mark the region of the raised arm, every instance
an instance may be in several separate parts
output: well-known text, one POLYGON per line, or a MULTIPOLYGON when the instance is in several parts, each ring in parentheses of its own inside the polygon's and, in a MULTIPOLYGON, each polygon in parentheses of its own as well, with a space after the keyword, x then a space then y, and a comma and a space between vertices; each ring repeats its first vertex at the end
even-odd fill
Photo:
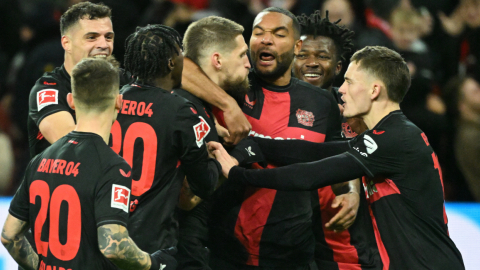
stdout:
POLYGON ((316 161, 331 156, 337 155, 346 151, 350 148, 348 141, 335 141, 324 143, 316 143, 300 140, 280 140, 264 139, 256 137, 252 139, 258 144, 265 158, 265 159, 278 165, 287 165, 299 163, 316 161))
POLYGON ((365 174, 363 167, 358 163, 352 155, 344 153, 318 161, 307 163, 303 163, 272 169, 249 170, 236 166, 230 156, 219 143, 213 142, 208 142, 209 149, 222 166, 222 173, 231 181, 239 181, 242 183, 254 186, 273 189, 289 191, 303 191, 314 190, 325 186, 348 181, 352 179, 359 178, 365 174))
POLYGON ((29 243, 26 239, 24 235, 28 227, 29 223, 16 218, 10 214, 8 215, 3 228, 1 237, 1 241, 9 253, 13 258, 23 269, 30 270, 37 270, 39 266, 39 258, 37 253, 33 249, 29 243))
POLYGON ((224 140, 229 143, 237 144, 239 141, 247 136, 251 129, 251 125, 246 118, 235 100, 216 84, 210 80, 200 67, 187 57, 184 57, 184 68, 182 78, 182 88, 188 91, 194 95, 206 101, 212 105, 217 107, 224 112, 224 119, 231 137, 224 137, 224 140))
POLYGON ((355 161, 353 157, 347 154, 341 154, 323 160, 309 163, 301 163, 273 169, 263 170, 248 170, 236 166, 231 169, 228 175, 229 181, 237 181, 254 186, 287 191, 304 191, 313 190, 330 185, 347 181, 365 175, 362 167, 355 161))

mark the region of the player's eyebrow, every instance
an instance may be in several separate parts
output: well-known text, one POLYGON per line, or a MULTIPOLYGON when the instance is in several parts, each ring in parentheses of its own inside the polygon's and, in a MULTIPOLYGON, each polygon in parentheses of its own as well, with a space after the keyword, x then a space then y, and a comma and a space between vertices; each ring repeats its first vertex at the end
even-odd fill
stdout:
MULTIPOLYGON (((276 32, 281 30, 285 30, 285 31, 289 32, 287 27, 283 26, 278 26, 280 27, 277 27, 270 31, 272 32, 276 32)), ((259 30, 265 31, 265 29, 258 25, 256 25, 252 28, 256 29, 255 28, 261 29, 259 30)))
MULTIPOLYGON (((97 32, 88 32, 83 36, 92 35, 97 35, 97 36, 101 34, 97 32)), ((114 35, 114 32, 108 32, 104 35, 114 35)))

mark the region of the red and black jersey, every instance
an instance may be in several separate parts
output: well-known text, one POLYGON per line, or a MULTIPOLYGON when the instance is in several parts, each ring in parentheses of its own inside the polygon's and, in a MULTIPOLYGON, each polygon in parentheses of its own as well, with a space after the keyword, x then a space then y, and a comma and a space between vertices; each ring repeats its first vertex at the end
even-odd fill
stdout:
POLYGON ((34 240, 32 244, 36 249, 41 262, 40 269, 117 269, 99 250, 97 235, 97 227, 108 224, 117 224, 127 227, 127 222, 131 183, 131 168, 124 160, 110 149, 99 135, 91 133, 77 132, 73 131, 62 138, 33 159, 28 166, 22 183, 11 203, 9 213, 18 219, 30 222, 34 240))
POLYGON ((290 164, 303 161, 318 161, 307 163, 303 163, 282 167, 275 170, 246 170, 234 166, 229 173, 229 181, 236 181, 262 187, 275 188, 281 190, 309 190, 363 176, 363 184, 377 244, 383 264, 383 269, 401 270, 406 269, 464 269, 462 256, 448 235, 447 220, 444 205, 442 173, 437 158, 424 133, 403 115, 402 111, 393 111, 383 118, 376 126, 347 142, 318 144, 296 141, 273 145, 269 140, 257 141, 265 156, 283 164, 290 164), (308 152, 308 159, 293 153, 292 149, 308 152), (276 158, 279 149, 286 149, 289 154, 285 157, 276 158), (301 175, 300 181, 292 182, 290 178, 301 175))
MULTIPOLYGON (((332 203, 336 196, 330 187, 325 187, 314 191, 312 196, 313 210, 312 222, 316 241, 315 250, 315 260, 318 268, 327 270, 382 269, 383 265, 381 261, 376 243, 372 224, 368 210, 365 195, 360 193, 360 202, 355 222, 348 229, 341 232, 336 232, 326 229, 325 224, 340 210, 331 208, 332 203)), ((345 117, 342 117, 342 137, 351 138, 358 135, 350 128, 345 117)), ((332 92, 338 104, 343 104, 338 88, 332 88, 332 92)))
POLYGON ((112 149, 121 155, 132 167, 132 195, 131 214, 128 226, 129 234, 142 251, 151 252, 176 245, 178 230, 177 221, 174 214, 183 180, 185 176, 194 194, 202 198, 206 198, 210 196, 216 185, 221 168, 219 163, 213 159, 209 159, 204 141, 205 137, 211 132, 211 128, 204 118, 200 116, 192 103, 177 95, 159 88, 140 84, 131 84, 123 87, 120 92, 123 96, 123 104, 116 121, 112 127, 112 149))
MULTIPOLYGON (((214 232, 212 236, 212 250, 217 256, 240 264, 276 267, 283 267, 307 265, 313 260, 314 244, 311 219, 312 213, 310 192, 289 192, 250 187, 243 188, 240 186, 231 192, 227 202, 220 206, 233 205, 223 216, 221 221, 213 219, 214 232)), ((281 87, 268 84, 264 82, 252 72, 250 76, 251 88, 244 100, 243 111, 252 126, 251 136, 281 140, 305 140, 315 142, 322 142, 340 137, 340 115, 338 106, 331 94, 316 87, 295 78, 286 86, 281 87)), ((216 215, 219 211, 215 210, 212 214, 216 215)))
MULTIPOLYGON (((75 121, 75 111, 70 108, 67 102, 67 97, 68 93, 71 93, 71 78, 63 66, 55 68, 52 72, 48 72, 38 79, 30 93, 29 102, 28 133, 30 156, 33 157, 41 152, 51 144, 44 138, 39 129, 40 122, 46 117, 52 114, 62 111, 66 111, 70 113, 75 121)), ((120 87, 128 83, 132 80, 130 74, 120 69, 120 87)))
POLYGON ((462 256, 449 236, 445 211, 442 172, 436 155, 431 147, 425 134, 405 117, 401 111, 394 111, 381 120, 374 128, 354 138, 352 143, 353 147, 348 152, 363 168, 367 175, 362 180, 376 237, 379 250, 386 269, 464 269, 462 256))

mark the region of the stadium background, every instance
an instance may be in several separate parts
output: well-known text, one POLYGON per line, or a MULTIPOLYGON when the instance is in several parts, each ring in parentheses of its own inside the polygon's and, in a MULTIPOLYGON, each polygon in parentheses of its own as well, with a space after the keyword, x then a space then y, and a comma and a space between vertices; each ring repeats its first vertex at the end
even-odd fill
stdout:
MULTIPOLYGON (((480 126, 480 20, 480 0, 134 0, 102 0, 112 8, 115 37, 114 54, 119 61, 123 62, 124 40, 138 26, 156 23, 162 23, 173 27, 183 34, 190 22, 209 15, 218 15, 232 19, 245 27, 244 34, 247 44, 251 34, 251 26, 256 13, 269 6, 279 6, 289 9, 296 15, 309 14, 319 9, 330 11, 330 20, 343 19, 340 23, 355 31, 354 45, 357 49, 367 45, 383 45, 399 51, 406 59, 414 79, 402 107, 406 115, 426 133, 439 158, 442 167, 451 236, 463 254, 467 269, 480 269, 480 256, 476 255, 480 249, 480 202, 480 184, 480 140, 462 141, 462 148, 455 149, 463 116, 459 111, 459 103, 454 102, 456 94, 464 90, 464 84, 455 84, 458 79, 467 75, 472 77, 472 95, 469 103, 480 126)), ((28 95, 36 80, 44 73, 63 63, 63 50, 60 44, 59 18, 68 7, 83 0, 0 0, 0 27, 2 34, 0 41, 0 197, 0 220, 3 224, 11 198, 21 181, 24 170, 29 160, 27 133, 28 95)), ((0 248, 0 269, 15 269, 4 248, 0 248)), ((337 77, 336 87, 342 83, 342 76, 337 77)))

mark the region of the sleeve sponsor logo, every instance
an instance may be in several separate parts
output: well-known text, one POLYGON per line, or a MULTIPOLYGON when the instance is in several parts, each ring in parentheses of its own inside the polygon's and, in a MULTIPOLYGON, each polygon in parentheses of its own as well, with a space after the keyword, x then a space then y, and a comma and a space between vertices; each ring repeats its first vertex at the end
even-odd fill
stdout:
POLYGON ((38 111, 42 110, 45 107, 49 105, 58 104, 58 90, 52 89, 45 89, 38 92, 37 93, 37 107, 38 111))
POLYGON ((113 183, 112 188, 111 207, 120 209, 126 212, 127 214, 129 211, 129 207, 130 189, 124 186, 114 184, 113 183))
POLYGON ((121 169, 119 169, 120 172, 122 176, 126 177, 130 177, 131 175, 131 171, 130 171, 127 173, 121 169))
POLYGON ((299 124, 301 124, 305 126, 312 127, 315 120, 313 113, 311 112, 299 109, 297 109, 296 114, 297 119, 299 124))
POLYGON ((369 135, 365 135, 364 138, 364 143, 366 147, 366 150, 368 154, 372 154, 373 152, 377 150, 378 147, 375 141, 369 135))
POLYGON ((208 134, 210 131, 210 127, 203 117, 199 116, 200 120, 200 123, 197 124, 193 126, 193 127, 195 134, 197 146, 200 148, 203 145, 204 139, 208 134))

